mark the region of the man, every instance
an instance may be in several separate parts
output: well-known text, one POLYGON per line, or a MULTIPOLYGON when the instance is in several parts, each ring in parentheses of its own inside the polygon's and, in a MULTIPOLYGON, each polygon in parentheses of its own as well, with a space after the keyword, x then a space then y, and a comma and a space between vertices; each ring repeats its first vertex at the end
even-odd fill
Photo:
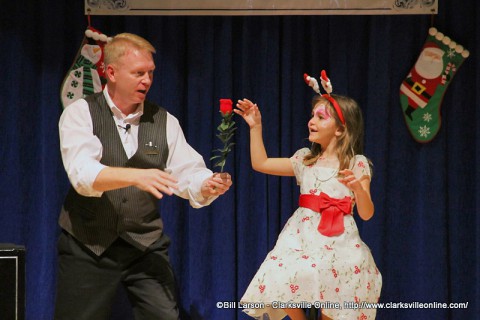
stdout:
POLYGON ((178 319, 174 278, 168 257, 169 238, 162 232, 163 226, 157 210, 158 199, 173 193, 188 200, 194 208, 210 204, 214 199, 228 190, 232 183, 229 174, 214 175, 205 166, 203 159, 186 141, 177 119, 161 108, 145 100, 152 83, 155 66, 153 59, 154 47, 146 40, 136 35, 124 33, 116 36, 105 47, 105 58, 107 84, 103 92, 94 94, 73 103, 65 109, 59 122, 61 152, 65 168, 72 185, 61 211, 59 223, 63 230, 58 242, 59 262, 55 319, 108 319, 113 299, 120 283, 126 288, 136 319, 163 320, 178 319))

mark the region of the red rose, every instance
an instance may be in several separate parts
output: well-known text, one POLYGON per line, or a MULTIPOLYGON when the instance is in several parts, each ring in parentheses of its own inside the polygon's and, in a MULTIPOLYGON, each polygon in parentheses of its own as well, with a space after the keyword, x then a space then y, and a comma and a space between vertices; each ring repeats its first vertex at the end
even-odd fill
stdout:
POLYGON ((215 149, 213 153, 218 153, 211 157, 210 160, 217 159, 213 167, 220 167, 220 172, 222 172, 225 165, 227 154, 232 150, 232 146, 236 143, 230 142, 230 140, 233 136, 236 129, 235 125, 235 121, 233 121, 234 112, 232 107, 233 103, 231 99, 219 99, 220 103, 221 123, 217 127, 218 132, 217 136, 221 141, 224 147, 215 149))
POLYGON ((220 99, 220 111, 222 114, 223 115, 228 114, 232 112, 233 106, 232 108, 233 103, 231 99, 220 99))

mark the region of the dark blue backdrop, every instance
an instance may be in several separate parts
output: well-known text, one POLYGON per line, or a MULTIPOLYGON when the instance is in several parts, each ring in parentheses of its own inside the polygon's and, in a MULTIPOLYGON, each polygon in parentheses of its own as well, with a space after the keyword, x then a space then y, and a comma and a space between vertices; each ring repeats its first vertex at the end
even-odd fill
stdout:
MULTIPOLYGON (((470 50, 471 55, 462 66, 446 93, 442 108, 442 129, 431 143, 420 145, 410 137, 401 113, 398 88, 419 55, 431 23, 430 16, 305 16, 247 17, 92 17, 92 25, 110 36, 125 31, 137 33, 149 39, 157 47, 155 80, 149 98, 163 105, 180 120, 188 140, 208 161, 213 148, 218 147, 215 128, 220 120, 217 110, 219 98, 251 98, 262 107, 266 145, 270 155, 288 157, 297 149, 307 145, 307 123, 312 92, 302 81, 303 72, 317 74, 323 68, 327 69, 337 92, 351 96, 359 101, 366 119, 366 153, 375 165, 372 191, 377 213, 371 221, 359 224, 362 237, 370 247, 384 279, 381 302, 469 302, 467 310, 417 309, 397 309, 379 310, 378 319, 475 319, 479 313, 480 205, 479 180, 480 140, 479 83, 480 61, 477 49, 480 42, 480 1, 469 0, 460 2, 441 1, 433 25, 470 50)), ((61 111, 59 88, 81 42, 87 21, 83 14, 83 1, 2 1, 0 12, 0 157, 1 161, 0 198, 0 241, 26 245, 26 300, 27 320, 52 319, 55 289, 57 218, 68 184, 60 159, 57 124, 61 111)), ((216 309, 217 301, 238 301, 253 275, 296 206, 298 191, 292 178, 269 177, 253 172, 250 167, 247 126, 239 118, 235 149, 228 159, 227 168, 236 181, 230 192, 208 208, 197 210, 189 208, 185 201, 177 198, 162 200, 161 204, 167 232, 173 239, 171 254, 180 289, 180 303, 186 319, 247 319, 238 309, 216 309)), ((128 309, 121 295, 114 309, 113 319, 130 319, 128 309)))

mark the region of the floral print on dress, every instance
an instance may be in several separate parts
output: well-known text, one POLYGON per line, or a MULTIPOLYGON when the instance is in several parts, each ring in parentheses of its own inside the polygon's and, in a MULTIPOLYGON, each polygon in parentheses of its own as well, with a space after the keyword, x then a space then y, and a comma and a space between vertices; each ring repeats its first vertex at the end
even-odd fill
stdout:
MULTIPOLYGON (((334 319, 375 319, 376 309, 352 309, 344 308, 344 302, 375 302, 379 300, 382 283, 382 279, 368 247, 361 239, 353 215, 344 215, 345 232, 337 236, 328 237, 319 233, 317 229, 322 215, 309 209, 299 207, 286 223, 278 238, 274 248, 268 254, 241 299, 241 303, 265 303, 265 309, 244 309, 246 313, 256 319, 261 319, 267 315, 269 320, 281 320, 287 315, 283 310, 270 307, 275 302, 317 303, 322 302, 332 304, 337 303, 343 308, 321 310, 325 315, 334 319)), ((322 191, 334 199, 353 195, 348 188, 337 181, 337 169, 324 167, 318 162, 310 166, 303 165, 303 158, 310 150, 306 148, 299 150, 290 158, 301 193, 319 195, 322 191)), ((370 177, 370 167, 367 159, 362 155, 356 155, 352 161, 350 167, 357 178, 370 177)))

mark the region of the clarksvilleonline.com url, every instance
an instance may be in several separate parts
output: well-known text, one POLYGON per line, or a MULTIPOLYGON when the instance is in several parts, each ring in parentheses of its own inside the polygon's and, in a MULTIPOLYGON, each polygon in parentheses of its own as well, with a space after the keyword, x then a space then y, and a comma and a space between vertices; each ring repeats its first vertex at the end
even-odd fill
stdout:
POLYGON ((245 302, 223 301, 216 302, 216 307, 220 309, 262 309, 268 307, 276 309, 293 308, 300 308, 304 309, 308 308, 333 309, 412 309, 467 309, 469 302, 450 303, 432 302, 388 302, 384 303, 356 302, 344 302, 343 304, 336 302, 285 302, 275 301, 270 304, 259 302, 253 303, 245 302))
POLYGON ((353 302, 344 302, 344 308, 349 309, 467 309, 469 302, 451 303, 427 302, 397 302, 377 303, 361 302, 357 303, 353 302))

